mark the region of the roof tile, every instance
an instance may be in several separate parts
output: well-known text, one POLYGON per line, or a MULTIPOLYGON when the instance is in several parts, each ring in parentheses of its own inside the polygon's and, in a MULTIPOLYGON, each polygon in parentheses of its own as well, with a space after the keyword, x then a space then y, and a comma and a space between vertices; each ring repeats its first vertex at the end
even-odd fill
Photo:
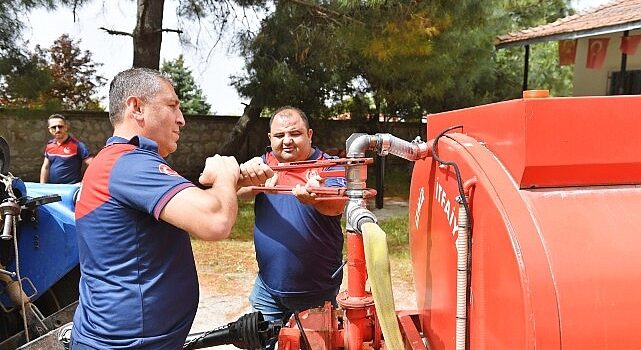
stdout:
POLYGON ((641 0, 617 0, 592 9, 559 19, 557 21, 539 26, 497 36, 495 44, 500 45, 560 34, 570 33, 607 27, 641 21, 641 0))

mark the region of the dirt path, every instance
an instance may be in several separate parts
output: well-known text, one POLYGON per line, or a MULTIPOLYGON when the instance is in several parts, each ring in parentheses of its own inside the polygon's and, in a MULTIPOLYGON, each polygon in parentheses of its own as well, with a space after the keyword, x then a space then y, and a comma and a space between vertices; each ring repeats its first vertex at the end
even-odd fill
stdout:
MULTIPOLYGON (((191 333, 207 331, 237 320, 240 316, 252 311, 247 299, 253 285, 257 270, 254 255, 253 242, 227 241, 221 242, 212 242, 201 245, 195 245, 194 250, 201 287, 199 307, 191 333)), ((414 291, 408 258, 392 258, 390 262, 392 274, 392 283, 394 287, 394 297, 397 310, 410 310, 416 308, 414 291)), ((407 203, 403 201, 386 200, 384 209, 371 211, 380 219, 396 215, 407 215, 407 203)), ((212 348, 221 350, 238 349, 231 345, 212 348)), ((345 290, 347 277, 345 276, 341 290, 345 290)))

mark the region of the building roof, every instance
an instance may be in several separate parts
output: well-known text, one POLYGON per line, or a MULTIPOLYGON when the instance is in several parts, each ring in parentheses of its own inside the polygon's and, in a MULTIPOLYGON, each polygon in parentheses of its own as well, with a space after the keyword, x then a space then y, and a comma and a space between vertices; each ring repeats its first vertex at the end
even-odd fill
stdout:
POLYGON ((572 15, 547 24, 497 36, 495 43, 497 49, 515 46, 522 46, 540 42, 582 38, 641 28, 641 0, 616 0, 601 6, 572 15))

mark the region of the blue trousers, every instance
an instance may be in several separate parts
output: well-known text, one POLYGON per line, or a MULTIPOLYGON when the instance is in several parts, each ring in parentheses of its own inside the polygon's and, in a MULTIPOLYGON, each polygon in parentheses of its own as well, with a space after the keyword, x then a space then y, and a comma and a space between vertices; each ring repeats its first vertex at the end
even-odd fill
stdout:
MULTIPOLYGON (((260 311, 263 315, 264 319, 269 321, 278 320, 285 322, 291 317, 294 311, 301 311, 316 307, 323 306, 326 301, 331 301, 334 306, 337 306, 336 297, 339 291, 340 287, 325 293, 319 295, 305 296, 282 297, 271 294, 265 286, 259 276, 255 281, 254 287, 250 295, 249 300, 254 311, 260 311)), ((276 339, 264 349, 271 350, 275 348, 276 339)))

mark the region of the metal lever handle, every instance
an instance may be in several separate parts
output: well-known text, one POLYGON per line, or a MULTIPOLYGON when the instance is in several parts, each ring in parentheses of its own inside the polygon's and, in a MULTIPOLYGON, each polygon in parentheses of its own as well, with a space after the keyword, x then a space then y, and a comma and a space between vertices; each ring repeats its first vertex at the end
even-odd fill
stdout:
POLYGON ((4 217, 4 223, 3 228, 2 235, 0 235, 0 239, 5 240, 11 240, 13 236, 13 215, 7 213, 4 217))
POLYGON ((14 272, 9 271, 2 269, 0 269, 0 274, 3 274, 8 276, 14 278, 16 277, 16 273, 14 272))
MULTIPOLYGON (((310 187, 307 189, 309 193, 314 193, 318 195, 317 200, 332 200, 341 199, 346 201, 349 199, 345 194, 346 188, 342 187, 325 187, 321 186, 319 187, 310 187)), ((274 186, 248 186, 249 189, 254 192, 259 192, 287 194, 291 194, 292 190, 295 186, 279 185, 274 186)), ((366 189, 363 191, 364 197, 362 198, 370 198, 376 196, 376 190, 372 189, 366 189)))
POLYGON ((20 206, 13 200, 10 199, 0 204, 0 213, 4 221, 3 230, 0 239, 4 240, 8 240, 12 239, 14 231, 15 216, 19 215, 21 210, 20 206))

